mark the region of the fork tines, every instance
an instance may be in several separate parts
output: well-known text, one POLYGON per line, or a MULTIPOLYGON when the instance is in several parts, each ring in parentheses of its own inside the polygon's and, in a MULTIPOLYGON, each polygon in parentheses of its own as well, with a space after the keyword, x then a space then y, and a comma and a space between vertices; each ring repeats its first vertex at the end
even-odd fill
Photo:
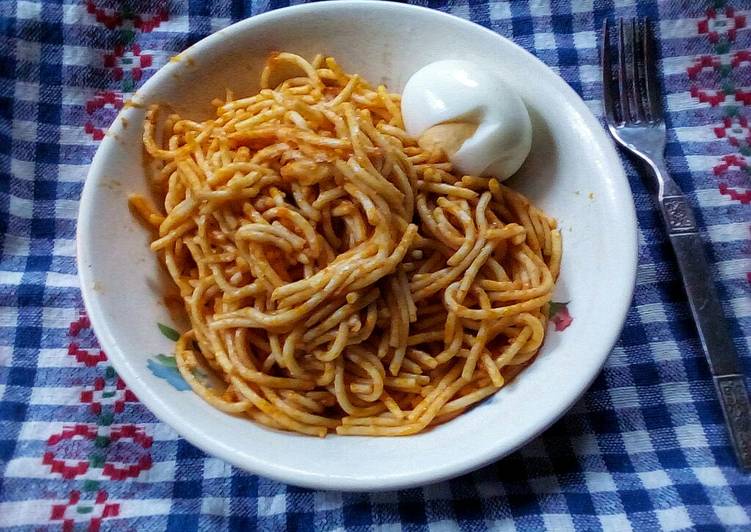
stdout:
POLYGON ((617 22, 617 63, 614 73, 611 64, 612 47, 610 43, 610 25, 606 19, 603 26, 603 44, 601 52, 603 75, 603 105, 608 122, 615 124, 650 123, 663 120, 656 80, 655 60, 653 52, 652 36, 649 22, 646 18, 625 20, 621 17, 617 22))

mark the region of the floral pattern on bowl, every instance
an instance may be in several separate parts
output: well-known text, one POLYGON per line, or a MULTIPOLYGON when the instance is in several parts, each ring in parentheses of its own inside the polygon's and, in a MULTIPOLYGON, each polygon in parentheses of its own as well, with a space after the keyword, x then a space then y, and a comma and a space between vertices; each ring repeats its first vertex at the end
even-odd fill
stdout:
MULTIPOLYGON (((147 362, 147 367, 155 376, 165 380, 174 387, 177 391, 185 391, 190 390, 189 384, 184 380, 177 367, 176 357, 173 355, 158 354, 154 357, 150 358, 147 362)), ((176 342, 180 338, 180 333, 171 327, 161 323, 156 323, 160 331, 166 338, 176 342)), ((210 386, 208 376, 201 368, 195 368, 193 371, 194 376, 206 386, 210 386)))
POLYGON ((569 302, 551 302, 549 311, 550 319, 554 326, 556 332, 561 332, 568 328, 573 321, 573 317, 569 314, 568 307, 569 302))

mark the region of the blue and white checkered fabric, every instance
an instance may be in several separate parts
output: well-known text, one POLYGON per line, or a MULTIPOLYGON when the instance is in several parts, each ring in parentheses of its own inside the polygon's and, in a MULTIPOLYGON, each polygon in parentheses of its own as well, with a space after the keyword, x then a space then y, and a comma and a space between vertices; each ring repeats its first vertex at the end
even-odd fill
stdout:
MULTIPOLYGON (((482 530, 486 529, 617 530, 751 530, 751 477, 738 472, 678 273, 650 195, 632 165, 626 161, 640 227, 640 257, 636 293, 623 333, 605 368, 585 397, 551 429, 516 453, 468 476, 422 488, 379 494, 321 492, 286 486, 238 470, 197 450, 156 419, 128 393, 98 351, 82 307, 75 267, 75 222, 83 181, 101 135, 128 94, 176 52, 234 21, 289 4, 275 1, 145 0, 0 0, 0 526, 10 529, 99 529, 170 530, 246 528, 264 530, 482 530)), ((751 375, 751 273, 751 135, 747 121, 751 113, 751 6, 748 0, 679 1, 603 0, 467 1, 417 2, 483 24, 531 51, 562 76, 581 95, 595 113, 600 114, 597 42, 604 17, 645 15, 657 22, 669 132, 668 161, 672 174, 691 198, 705 237, 726 314, 747 375, 751 375)))

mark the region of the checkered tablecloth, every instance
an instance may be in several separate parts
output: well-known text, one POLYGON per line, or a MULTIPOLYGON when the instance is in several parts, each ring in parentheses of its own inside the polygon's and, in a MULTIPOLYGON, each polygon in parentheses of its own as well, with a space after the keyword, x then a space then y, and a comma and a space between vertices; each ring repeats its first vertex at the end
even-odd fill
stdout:
MULTIPOLYGON (((288 4, 276 1, 172 0, 0 0, 0 526, 10 529, 117 530, 160 530, 225 529, 416 530, 549 529, 554 530, 751 529, 751 477, 737 471, 708 371, 669 247, 649 193, 632 166, 626 162, 641 230, 636 294, 621 338, 591 390, 562 420, 523 449, 484 469, 451 481, 399 492, 364 494, 320 492, 283 485, 240 471, 199 451, 157 420, 134 398, 98 348, 82 305, 75 265, 75 228, 78 202, 89 164, 110 122, 127 97, 172 55, 232 22, 288 4)), ((604 17, 645 15, 657 22, 669 136, 667 151, 669 168, 696 207, 726 314, 747 375, 751 375, 751 257, 751 129, 751 2, 747 0, 678 1, 590 0, 471 1, 418 2, 483 24, 532 52, 569 82, 596 114, 601 114, 597 42, 604 17)))

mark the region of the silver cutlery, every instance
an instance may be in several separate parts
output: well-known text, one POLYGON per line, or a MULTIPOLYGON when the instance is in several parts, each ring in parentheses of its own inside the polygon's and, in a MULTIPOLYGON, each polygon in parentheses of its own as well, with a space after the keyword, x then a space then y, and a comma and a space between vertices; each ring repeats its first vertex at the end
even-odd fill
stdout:
POLYGON ((610 42, 610 25, 606 19, 604 24, 601 57, 603 88, 602 100, 609 131, 618 144, 646 163, 649 173, 657 188, 657 201, 677 262, 704 353, 709 365, 738 463, 745 470, 751 470, 751 406, 739 360, 726 323, 693 213, 686 197, 669 174, 664 157, 666 130, 658 87, 650 26, 646 19, 618 19, 615 51, 610 42), (614 50, 617 58, 614 62, 610 59, 614 50))

